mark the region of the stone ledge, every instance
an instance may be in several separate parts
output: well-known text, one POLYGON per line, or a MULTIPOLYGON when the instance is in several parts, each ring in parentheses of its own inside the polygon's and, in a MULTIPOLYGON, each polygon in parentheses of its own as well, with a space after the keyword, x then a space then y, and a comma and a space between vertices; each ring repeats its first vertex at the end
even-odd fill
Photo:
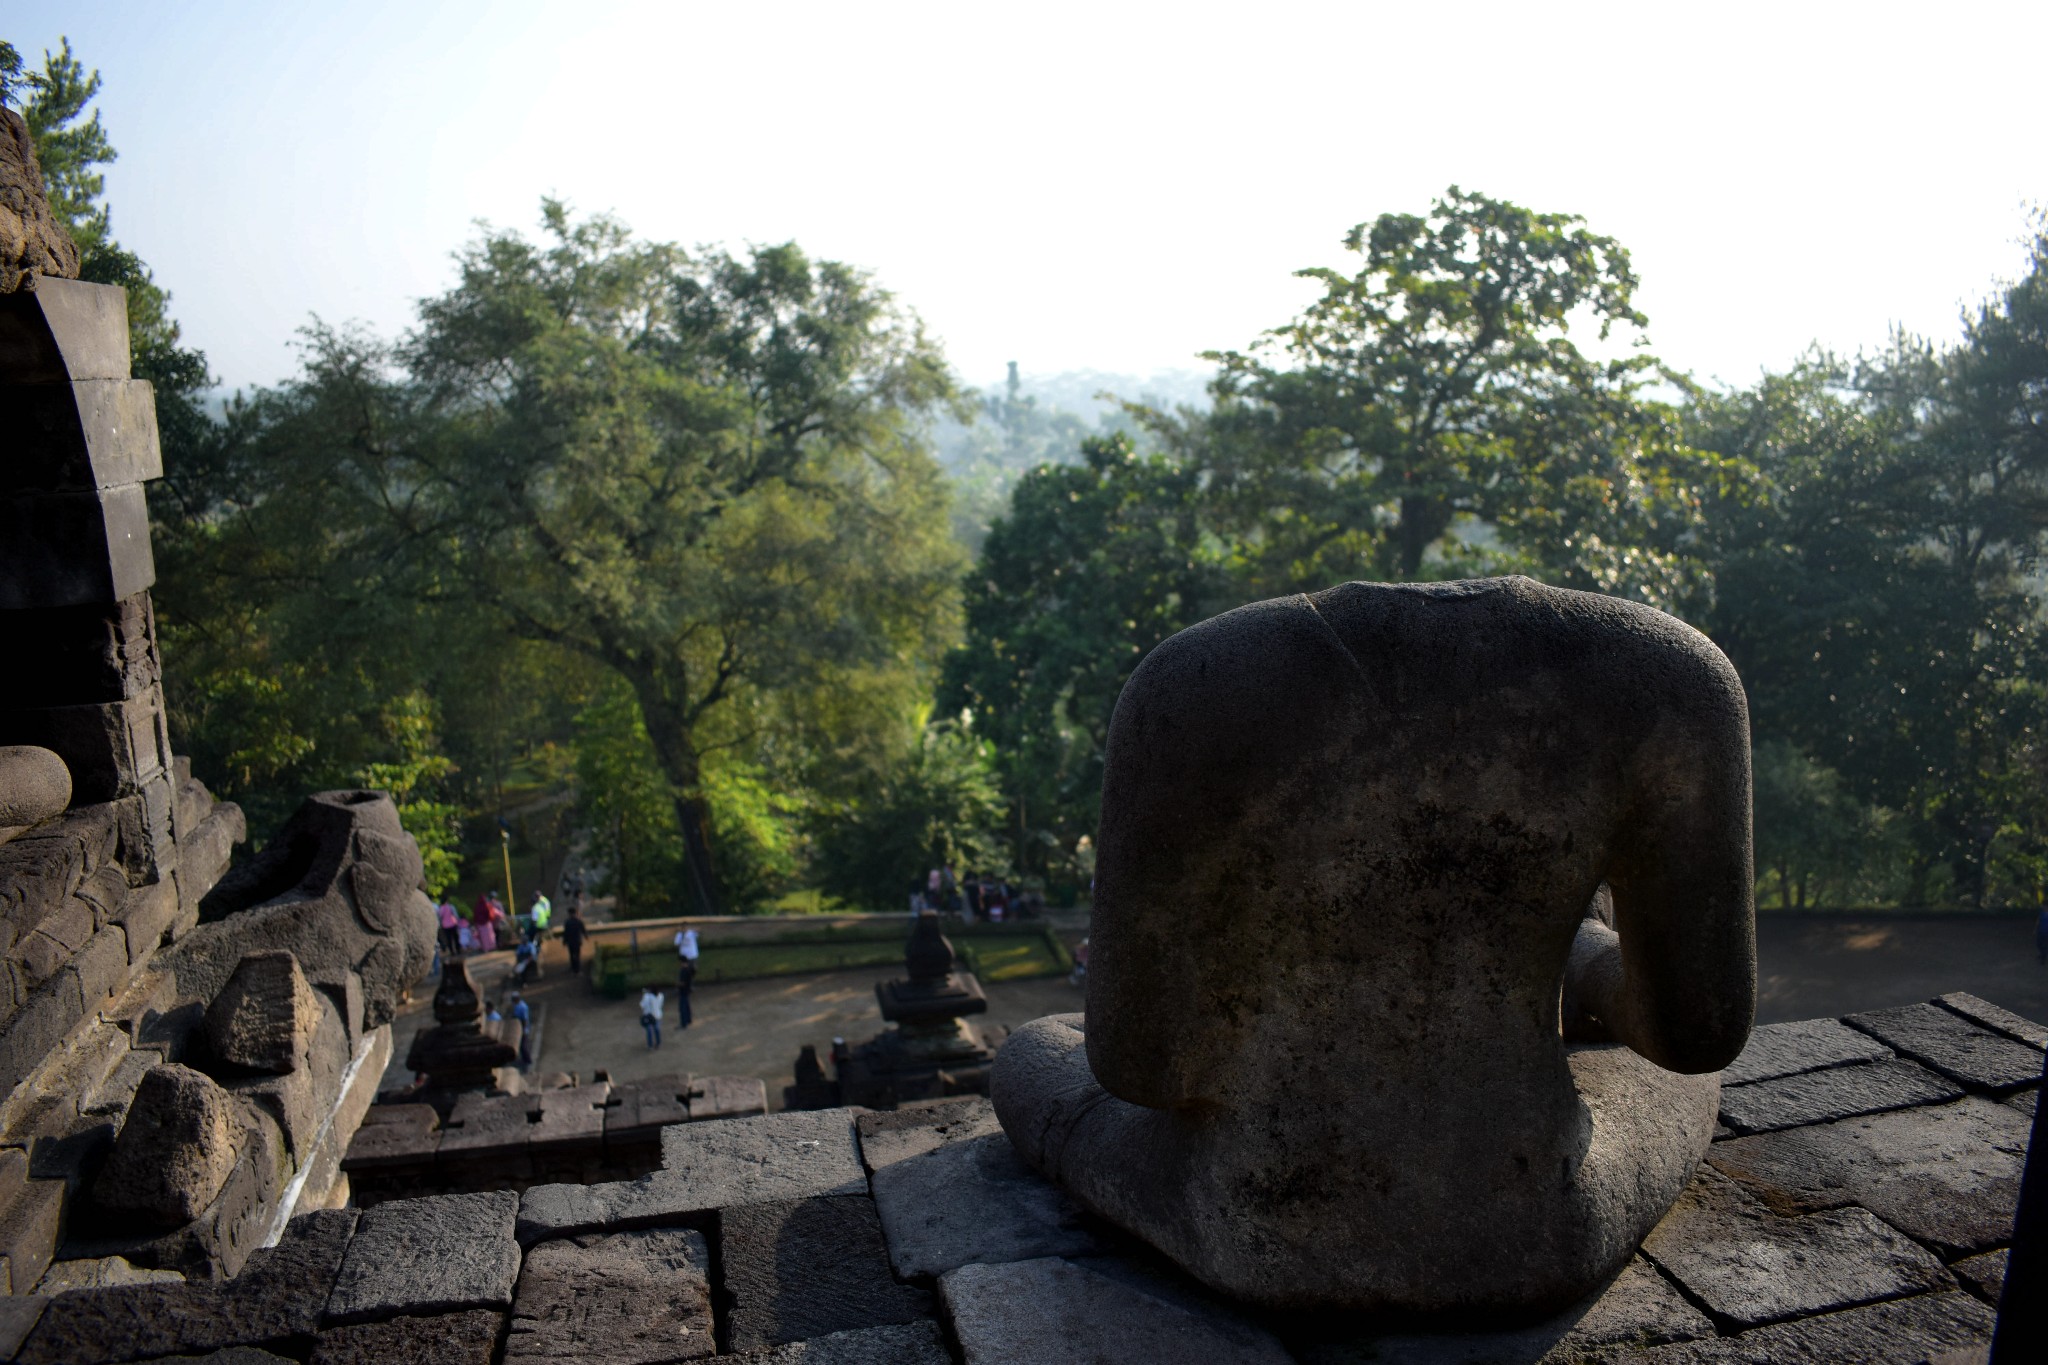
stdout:
MULTIPOLYGON (((1349 1362, 1715 1362, 1913 1358, 1988 1342, 2028 1120, 2013 1104, 1939 1084, 1934 1101, 1717 1141, 1702 1174, 1633 1260, 1596 1294, 1547 1322, 1445 1332, 1241 1310, 1136 1245, 1069 1212, 1064 1196, 1015 1161, 981 1099, 881 1115, 827 1110, 665 1128, 666 1168, 641 1181, 385 1203, 362 1215, 307 1215, 234 1281, 73 1291, 52 1299, 0 1300, 0 1335, 21 1334, 24 1360, 90 1365, 237 1347, 326 1362, 403 1358, 485 1365, 510 1331, 521 1359, 581 1359, 581 1343, 613 1342, 622 1360, 673 1328, 661 1360, 708 1353, 708 1304, 727 1296, 730 1358, 765 1365, 936 1365, 951 1358, 943 1324, 920 1314, 936 1303, 966 1361, 1235 1359, 1327 1365, 1349 1362), (303 1227, 325 1246, 324 1258, 277 1259, 307 1241, 303 1227), (854 1317, 901 1314, 913 1321, 842 1327, 841 1309, 854 1317), (598 1295, 594 1285, 655 1284, 647 1293, 598 1295), (659 1310, 618 1316, 616 1299, 659 1310)), ((1885 1060, 1846 1060, 1747 1085, 1886 1065, 1885 1060)), ((1805 1028, 1795 1038, 1841 1041, 1836 1029, 1805 1028)))

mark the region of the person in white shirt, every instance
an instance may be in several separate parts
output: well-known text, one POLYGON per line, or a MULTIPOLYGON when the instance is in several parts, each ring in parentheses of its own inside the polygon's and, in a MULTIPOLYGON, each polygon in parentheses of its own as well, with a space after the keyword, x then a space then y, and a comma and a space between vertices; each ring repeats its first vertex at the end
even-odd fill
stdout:
POLYGON ((661 992, 650 986, 644 990, 640 1003, 640 1020, 646 1033, 647 1047, 651 1050, 659 1047, 661 1040, 661 1022, 664 1006, 664 998, 661 992))
POLYGON ((693 928, 684 928, 676 934, 674 940, 680 959, 695 963, 699 956, 698 934, 693 928))

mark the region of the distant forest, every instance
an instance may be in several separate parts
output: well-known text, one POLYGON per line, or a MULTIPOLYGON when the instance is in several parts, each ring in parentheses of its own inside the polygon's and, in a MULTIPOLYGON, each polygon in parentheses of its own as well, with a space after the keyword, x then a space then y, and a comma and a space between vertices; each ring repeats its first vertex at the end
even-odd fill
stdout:
POLYGON ((314 324, 299 375, 223 404, 146 265, 114 240, 99 171, 115 152, 91 105, 99 80, 65 47, 34 67, 0 50, 0 85, 31 126, 56 208, 80 240, 87 277, 129 288, 136 372, 155 383, 167 476, 154 488, 160 624, 175 743, 263 836, 311 789, 368 783, 394 792, 439 890, 490 881, 508 829, 524 887, 550 882, 571 856, 630 914, 903 905, 911 881, 932 865, 1012 876, 1061 901, 1086 894, 1107 721, 1125 677, 1168 634, 1240 603, 1354 579, 1397 581, 1511 573, 1655 604, 1705 631, 1741 671, 1753 711, 1758 893, 1766 905, 2034 905, 2048 888, 2048 675, 2040 562, 2048 529, 2048 221, 2027 224, 2028 264, 1941 338, 1899 335, 1867 355, 1813 355, 1744 389, 1708 387, 1655 358, 1628 251, 1579 219, 1462 190, 1334 232, 1333 263, 1303 271, 1322 297, 1258 338, 1189 337, 1190 376, 962 384, 906 306, 861 269, 780 246, 688 250, 543 202, 538 235, 485 231, 456 254, 448 286, 399 338, 314 324))

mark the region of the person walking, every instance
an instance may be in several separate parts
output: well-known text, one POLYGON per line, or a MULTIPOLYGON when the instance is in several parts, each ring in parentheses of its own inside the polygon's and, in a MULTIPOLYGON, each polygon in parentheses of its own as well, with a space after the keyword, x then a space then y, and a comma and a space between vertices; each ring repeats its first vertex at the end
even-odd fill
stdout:
POLYGON ((529 1070, 532 1063, 531 1040, 531 1010, 522 993, 515 992, 512 996, 510 1015, 521 1023, 521 1035, 518 1052, 518 1069, 523 1072, 529 1070))
POLYGON ((692 1021, 691 992, 697 971, 696 962, 688 957, 680 960, 678 976, 677 1025, 678 1030, 688 1028, 692 1021))
POLYGON ((458 927, 462 919, 451 899, 444 896, 438 906, 439 937, 442 951, 452 956, 459 951, 458 927))
POLYGON ((661 1045, 661 1021, 664 1005, 662 993, 651 986, 643 990, 640 1005, 641 1012, 640 1019, 646 1035, 648 1049, 653 1050, 661 1045))
POLYGON ((580 961, 583 944, 587 936, 587 929, 581 914, 580 904, 572 904, 562 932, 562 939, 567 950, 572 976, 580 973, 580 961))

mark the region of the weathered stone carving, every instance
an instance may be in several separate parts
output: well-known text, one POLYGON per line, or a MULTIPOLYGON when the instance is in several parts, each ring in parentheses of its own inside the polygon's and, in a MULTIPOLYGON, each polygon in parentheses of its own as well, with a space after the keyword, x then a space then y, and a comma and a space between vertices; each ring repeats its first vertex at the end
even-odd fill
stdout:
POLYGON ((1741 1050, 1752 1016, 1755 982, 1746 704, 1734 670, 1704 637, 1658 611, 1621 601, 1506 579, 1407 587, 1355 584, 1245 607, 1179 633, 1145 659, 1120 697, 1108 742, 1086 1015, 1038 1020, 1013 1034, 994 1066, 993 1102, 1019 1152, 1091 1208, 1145 1238, 1209 1284, 1256 1303, 1426 1310, 1563 1306, 1618 1269, 1688 1182, 1712 1135, 1720 1069, 1741 1050), (1560 989, 1567 1012, 1616 1042, 1570 1047, 1560 1034, 1560 989), (1614 930, 1586 913, 1603 881, 1612 889, 1614 930))
POLYGON ((442 978, 432 1001, 437 1027, 417 1033, 407 1057, 407 1068, 428 1078, 419 1098, 447 1116, 461 1093, 493 1089, 497 1069, 517 1060, 517 1048, 484 1031, 482 1000, 464 958, 450 954, 443 959, 442 978))
POLYGON ((247 953, 222 991, 207 1009, 205 1023, 208 1041, 215 1059, 233 1066, 277 1074, 294 1073, 305 1063, 308 1045, 320 1019, 317 1003, 293 954, 283 949, 247 953))
POLYGON ((61 758, 52 751, 35 746, 0 746, 0 843, 27 828, 62 813, 71 800, 71 777, 61 758))
POLYGON ((179 1064, 156 1066, 143 1077, 111 1153, 94 1186, 95 1201, 103 1208, 141 1215, 160 1226, 172 1227, 198 1219, 225 1186, 249 1137, 236 1101, 204 1074, 179 1064))
POLYGON ((402 828, 390 796, 371 791, 336 791, 311 795, 257 857, 230 871, 200 903, 201 924, 168 955, 182 994, 207 1000, 218 995, 246 954, 263 949, 290 951, 311 984, 346 992, 350 972, 360 976, 364 1019, 347 1021, 352 1031, 388 1023, 404 993, 430 968, 437 926, 431 904, 420 889, 421 863, 417 847, 402 828))
POLYGON ((21 115, 0 107, 0 294, 33 286, 37 276, 76 277, 81 267, 77 244, 50 209, 32 139, 21 115))

